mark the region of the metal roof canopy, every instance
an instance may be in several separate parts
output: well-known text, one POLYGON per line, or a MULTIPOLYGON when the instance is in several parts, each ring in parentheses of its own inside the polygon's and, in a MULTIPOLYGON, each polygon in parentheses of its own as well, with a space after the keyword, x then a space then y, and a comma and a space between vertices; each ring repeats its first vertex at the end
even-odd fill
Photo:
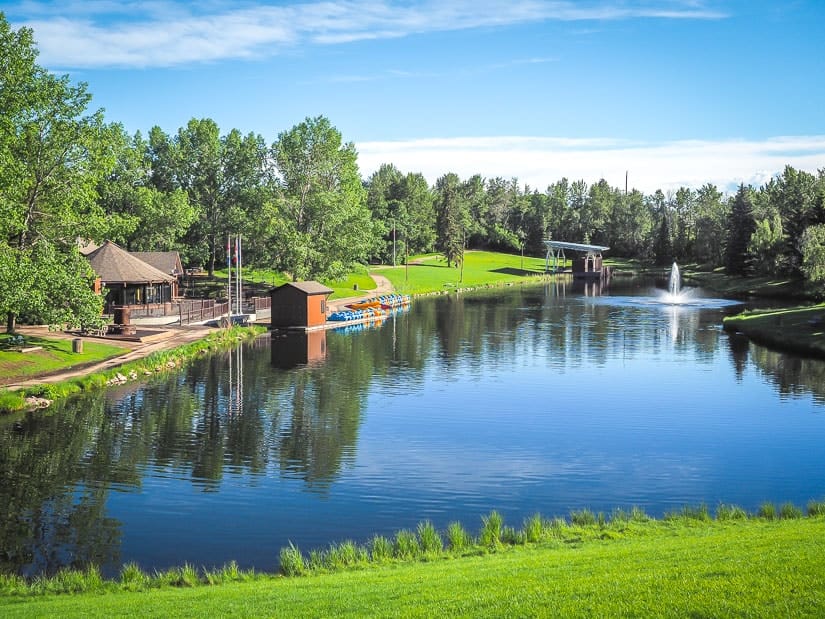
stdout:
POLYGON ((585 252, 599 252, 608 250, 610 247, 566 242, 550 240, 543 241, 548 247, 548 249, 565 250, 565 249, 574 251, 585 252))
POLYGON ((610 249, 606 246, 591 245, 550 240, 543 241, 547 247, 545 271, 550 271, 550 257, 553 256, 553 271, 559 271, 558 262, 560 258, 563 266, 565 262, 565 257, 564 250, 587 253, 588 257, 599 255, 603 251, 610 249))

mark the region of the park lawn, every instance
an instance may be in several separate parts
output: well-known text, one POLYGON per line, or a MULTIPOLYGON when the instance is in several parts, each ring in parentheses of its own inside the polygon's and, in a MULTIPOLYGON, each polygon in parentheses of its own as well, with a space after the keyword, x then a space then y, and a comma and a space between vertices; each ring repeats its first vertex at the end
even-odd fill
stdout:
POLYGON ((545 258, 523 257, 516 255, 484 251, 465 251, 463 269, 454 265, 448 267, 442 254, 432 254, 410 257, 408 268, 403 265, 394 267, 373 267, 374 271, 388 278, 392 283, 396 292, 411 294, 421 294, 467 288, 523 282, 533 280, 545 274, 545 258))
POLYGON ((62 617, 167 617, 236 616, 240 617, 483 616, 487 617, 534 616, 584 617, 601 616, 713 617, 734 616, 767 617, 821 617, 825 612, 825 520, 821 516, 798 519, 772 520, 755 519, 690 523, 659 521, 627 527, 628 531, 609 531, 602 537, 585 535, 527 547, 513 547, 486 554, 426 562, 394 563, 352 571, 292 578, 259 576, 252 581, 184 589, 166 588, 146 591, 0 597, 0 615, 7 617, 57 616, 62 617))
MULTIPOLYGON (((365 267, 361 267, 341 280, 326 280, 321 282, 333 290, 329 300, 341 298, 363 296, 376 288, 376 284, 365 267)), ((242 273, 244 284, 253 284, 267 288, 273 288, 292 281, 287 275, 282 272, 268 269, 244 269, 242 273)), ((215 272, 215 277, 224 280, 222 285, 226 286, 227 270, 219 270, 215 272)))
POLYGON ((74 366, 96 362, 128 353, 130 348, 83 340, 83 353, 72 353, 72 340, 59 338, 52 339, 29 336, 25 337, 25 347, 39 346, 43 349, 25 353, 14 350, 8 347, 9 336, 3 333, 0 337, 0 384, 8 384, 14 381, 47 374, 70 368, 74 366))
POLYGON ((724 319, 724 329, 739 331, 754 341, 772 347, 807 355, 825 357, 825 303, 813 306, 776 310, 759 310, 746 312, 724 319))

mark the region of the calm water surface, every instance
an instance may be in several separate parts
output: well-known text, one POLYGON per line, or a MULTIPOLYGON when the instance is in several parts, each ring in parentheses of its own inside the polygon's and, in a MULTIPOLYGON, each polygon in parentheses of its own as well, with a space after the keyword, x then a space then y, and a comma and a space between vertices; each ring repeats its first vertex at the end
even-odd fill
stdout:
POLYGON ((175 376, 67 400, 46 411, 0 421, 0 570, 31 574, 94 561, 112 575, 123 562, 136 561, 148 571, 185 563, 212 567, 236 558, 241 566, 274 571, 279 550, 291 541, 306 551, 346 539, 363 542, 376 533, 390 534, 429 518, 440 529, 457 519, 476 532, 484 515, 497 508, 514 527, 537 510, 548 517, 587 507, 596 511, 637 505, 656 516, 685 505, 734 503, 754 512, 763 501, 804 503, 825 494, 825 363, 772 352, 719 330, 724 306, 676 307, 652 303, 650 287, 635 281, 614 281, 609 289, 566 283, 426 299, 376 329, 320 333, 306 338, 262 338, 237 350, 201 360, 175 376))

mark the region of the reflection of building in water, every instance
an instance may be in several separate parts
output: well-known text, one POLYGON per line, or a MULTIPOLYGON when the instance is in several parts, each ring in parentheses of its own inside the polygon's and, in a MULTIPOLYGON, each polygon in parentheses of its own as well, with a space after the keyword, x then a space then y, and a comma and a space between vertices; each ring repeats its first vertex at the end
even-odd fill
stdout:
POLYGON ((327 354, 326 335, 326 330, 304 331, 276 331, 272 332, 271 355, 271 364, 275 367, 287 369, 302 365, 321 365, 326 359, 327 354))
POLYGON ((243 346, 238 346, 229 352, 229 386, 228 413, 230 417, 242 415, 243 409, 243 346))
POLYGON ((571 291, 582 295, 586 297, 594 297, 602 295, 605 285, 605 279, 601 278, 594 279, 576 279, 571 282, 571 291))

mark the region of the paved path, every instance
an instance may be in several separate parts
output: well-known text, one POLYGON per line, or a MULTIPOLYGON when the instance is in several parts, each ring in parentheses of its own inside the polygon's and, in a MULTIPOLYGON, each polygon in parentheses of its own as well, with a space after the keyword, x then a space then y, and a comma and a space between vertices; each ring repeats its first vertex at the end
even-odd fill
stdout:
MULTIPOLYGON (((393 286, 389 279, 381 275, 371 272, 370 277, 376 282, 376 288, 366 292, 368 297, 372 297, 392 293, 394 290, 393 286)), ((328 305, 332 311, 344 310, 347 304, 359 301, 364 299, 364 295, 360 296, 336 299, 328 301, 328 305)))
MULTIPOLYGON (((121 341, 113 339, 96 339, 92 340, 126 348, 124 354, 103 361, 70 368, 43 376, 7 383, 0 376, 0 385, 11 390, 47 383, 59 382, 94 373, 111 369, 132 361, 143 358, 156 351, 174 348, 204 338, 213 328, 200 326, 174 327, 165 329, 169 337, 145 343, 121 341)), ((55 339, 75 339, 76 335, 59 332, 49 332, 46 327, 34 327, 25 326, 18 327, 17 331, 22 334, 55 339)))

